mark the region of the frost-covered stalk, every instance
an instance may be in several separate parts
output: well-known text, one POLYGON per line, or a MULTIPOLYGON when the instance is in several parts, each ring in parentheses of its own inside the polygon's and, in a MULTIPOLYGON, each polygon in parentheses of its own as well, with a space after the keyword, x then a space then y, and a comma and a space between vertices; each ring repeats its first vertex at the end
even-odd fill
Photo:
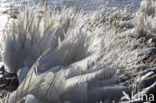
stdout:
MULTIPOLYGON (((27 8, 26 7, 25 11, 20 13, 17 20, 12 23, 10 28, 8 28, 4 35, 3 40, 4 41, 3 45, 3 49, 2 54, 3 60, 6 66, 7 68, 8 66, 8 71, 12 72, 16 72, 21 68, 25 66, 26 66, 29 68, 30 68, 40 55, 49 48, 56 48, 58 45, 58 40, 60 37, 62 41, 64 39, 64 35, 67 31, 69 27, 70 19, 67 17, 71 14, 68 12, 66 12, 67 15, 65 16, 64 14, 60 15, 51 16, 51 14, 42 13, 38 13, 27 8)), ((40 12, 42 11, 37 11, 40 12)))

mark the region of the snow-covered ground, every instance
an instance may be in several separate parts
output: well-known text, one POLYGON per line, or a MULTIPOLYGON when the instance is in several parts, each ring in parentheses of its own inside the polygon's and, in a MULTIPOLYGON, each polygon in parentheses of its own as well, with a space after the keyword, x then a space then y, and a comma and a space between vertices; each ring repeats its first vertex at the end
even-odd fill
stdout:
MULTIPOLYGON (((58 7, 66 6, 71 7, 79 8, 83 8, 83 9, 91 11, 101 7, 102 6, 117 7, 123 7, 130 6, 137 7, 137 9, 139 5, 141 1, 142 0, 45 0, 47 4, 48 4, 58 7)), ((29 4, 30 5, 34 6, 40 4, 42 4, 42 2, 40 2, 44 0, 3 0, 1 2, 0 0, 0 5, 1 9, 3 6, 3 8, 10 7, 14 7, 18 8, 29 4)))
MULTIPOLYGON (((134 9, 139 8, 139 7, 141 0, 46 0, 46 3, 59 8, 60 7, 66 6, 69 7, 80 8, 84 8, 82 9, 88 12, 94 12, 95 10, 99 10, 106 6, 108 6, 106 7, 113 10, 119 7, 126 7, 130 6, 131 8, 133 7, 134 9)), ((6 23, 8 20, 8 16, 6 14, 2 14, 2 12, 11 8, 16 9, 18 9, 27 5, 36 6, 36 5, 40 5, 42 0, 1 0, 0 3, 0 22, 1 20, 0 27, 0 35, 2 31, 2 30, 6 24, 6 23)))

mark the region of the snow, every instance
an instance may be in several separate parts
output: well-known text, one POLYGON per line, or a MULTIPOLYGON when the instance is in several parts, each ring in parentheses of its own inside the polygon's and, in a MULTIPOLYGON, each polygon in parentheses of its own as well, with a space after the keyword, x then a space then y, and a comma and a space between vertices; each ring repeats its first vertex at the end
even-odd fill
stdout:
POLYGON ((1 98, 2 94, 0 91, 0 96, 1 98))
POLYGON ((1 20, 0 27, 0 41, 2 39, 1 35, 2 35, 4 27, 5 27, 8 19, 8 16, 3 14, 1 14, 1 11, 6 10, 2 8, 3 9, 0 8, 0 22, 1 20))
MULTIPOLYGON (((135 7, 138 7, 141 1, 142 0, 46 0, 46 3, 54 6, 59 8, 60 7, 65 6, 69 7, 82 8, 85 10, 90 11, 96 10, 96 8, 101 8, 103 6, 107 6, 112 8, 115 7, 125 7, 131 5, 135 7)), ((41 3, 42 0, 11 0, 13 1, 7 0, 2 0, 4 1, 0 1, 0 7, 3 8, 3 7, 6 8, 14 6, 12 7, 16 8, 23 7, 23 6, 28 4, 34 6, 38 4, 42 4, 41 3)))
POLYGON ((138 55, 137 53, 138 56, 142 56, 146 57, 150 55, 154 50, 155 52, 155 48, 148 48, 138 51, 138 55))

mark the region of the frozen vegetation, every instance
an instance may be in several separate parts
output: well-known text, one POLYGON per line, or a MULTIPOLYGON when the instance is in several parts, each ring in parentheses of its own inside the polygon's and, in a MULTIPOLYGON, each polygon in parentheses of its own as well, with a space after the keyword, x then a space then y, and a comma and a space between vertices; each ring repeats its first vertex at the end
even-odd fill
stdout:
MULTIPOLYGON (((134 101, 130 95, 138 98, 139 94, 147 94, 148 98, 139 101, 152 101, 154 100, 150 94, 155 95, 156 87, 156 40, 156 2, 151 0, 134 0, 122 2, 122 0, 99 0, 96 2, 93 0, 83 0, 73 1, 61 0, 57 2, 55 0, 52 2, 48 1, 43 3, 39 3, 35 0, 33 5, 32 1, 23 2, 19 1, 21 4, 14 7, 11 6, 12 9, 2 10, 3 15, 0 19, 4 20, 5 25, 0 26, 0 35, 1 39, 0 43, 2 63, 0 67, 5 69, 5 71, 17 74, 19 85, 14 91, 4 90, 8 92, 0 94, 3 95, 0 102, 5 103, 96 103, 101 101, 105 103, 112 103, 113 101, 123 103, 125 100, 125 103, 134 101), (23 6, 28 4, 29 6, 23 6), (149 96, 151 96, 150 100, 149 100, 149 96), (65 4, 63 8, 63 3, 65 4), (89 5, 94 5, 94 7, 89 5)), ((9 3, 4 1, 0 3, 9 5, 4 7, 8 8, 15 3, 13 2, 9 3)), ((0 75, 0 84, 5 84, 3 76, 0 75)))

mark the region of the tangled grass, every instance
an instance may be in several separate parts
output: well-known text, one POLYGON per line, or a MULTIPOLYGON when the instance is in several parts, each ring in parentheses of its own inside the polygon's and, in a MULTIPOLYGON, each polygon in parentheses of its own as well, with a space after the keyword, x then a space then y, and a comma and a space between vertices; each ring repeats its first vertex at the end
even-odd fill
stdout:
MULTIPOLYGON (((27 8, 23 11, 21 11, 17 19, 13 21, 8 29, 4 32, 3 42, 1 42, 3 52, 2 53, 3 61, 9 72, 13 72, 17 73, 20 84, 16 91, 8 95, 7 99, 3 99, 3 102, 10 103, 24 102, 29 103, 62 103, 66 101, 69 101, 73 103, 93 103, 101 99, 106 102, 114 100, 118 102, 121 96, 116 100, 113 97, 101 98, 101 95, 106 95, 105 91, 101 92, 103 87, 120 85, 122 74, 124 78, 129 75, 131 76, 130 82, 134 82, 137 69, 136 66, 145 64, 149 67, 155 67, 154 63, 155 59, 150 56, 151 51, 155 53, 153 50, 148 52, 141 52, 144 54, 139 54, 139 51, 148 48, 155 47, 154 36, 155 38, 155 21, 156 11, 155 2, 147 0, 143 0, 141 4, 140 9, 136 12, 130 12, 126 9, 120 9, 110 13, 101 13, 98 11, 92 14, 84 14, 83 11, 75 11, 71 9, 64 9, 60 12, 48 10, 42 6, 35 9, 27 8), (96 94, 95 99, 91 98, 96 94)), ((120 87, 121 91, 116 91, 120 93, 124 90, 128 90, 128 88, 134 89, 135 82, 134 85, 130 84, 125 88, 120 87)), ((112 90, 107 92, 113 94, 112 90)))

